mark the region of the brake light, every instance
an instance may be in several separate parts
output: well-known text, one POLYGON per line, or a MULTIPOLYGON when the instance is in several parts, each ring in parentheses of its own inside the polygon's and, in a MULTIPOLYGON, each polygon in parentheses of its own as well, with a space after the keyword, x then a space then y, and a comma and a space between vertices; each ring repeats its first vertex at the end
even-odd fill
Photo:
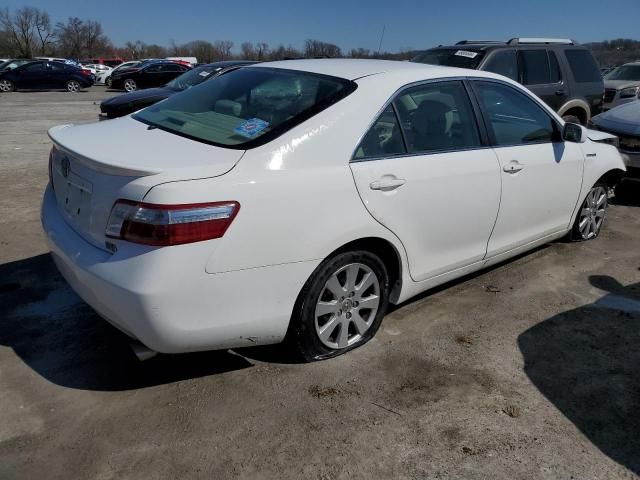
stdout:
POLYGON ((88 76, 92 74, 93 73, 89 70, 85 69, 81 69, 80 72, 83 75, 88 76))
POLYGON ((240 209, 239 203, 234 201, 176 205, 165 205, 151 204, 119 199, 114 205, 111 211, 105 232, 107 237, 121 239, 136 243, 158 246, 166 246, 190 243, 219 238, 223 236, 240 209))

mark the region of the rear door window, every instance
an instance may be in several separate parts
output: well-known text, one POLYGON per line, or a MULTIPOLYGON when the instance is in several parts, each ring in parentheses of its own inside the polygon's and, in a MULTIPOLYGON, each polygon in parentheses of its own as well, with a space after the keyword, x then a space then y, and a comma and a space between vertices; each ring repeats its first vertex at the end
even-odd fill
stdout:
POLYGON ((593 57, 589 51, 580 49, 568 49, 564 52, 576 82, 581 83, 585 83, 598 82, 602 81, 602 77, 593 57))
POLYGON ((411 88, 400 94, 394 103, 399 116, 408 153, 423 153, 477 148, 481 146, 480 137, 471 104, 464 86, 460 81, 430 83, 411 88))
POLYGON ((557 58, 554 52, 550 50, 548 53, 549 57, 550 73, 550 79, 551 83, 557 83, 561 82, 562 78, 557 58))
POLYGON ((406 153, 406 152, 398 120, 392 105, 389 105, 370 129, 365 136, 358 147, 354 156, 355 160, 366 158, 392 156, 406 153))
POLYGON ((538 49, 534 50, 521 50, 520 53, 522 61, 523 71, 523 81, 524 85, 536 85, 552 83, 548 56, 546 50, 542 49, 538 49))
POLYGON ((486 62, 482 69, 483 70, 499 74, 508 77, 515 81, 519 81, 518 73, 517 54, 516 50, 512 49, 507 50, 498 50, 493 53, 486 62))

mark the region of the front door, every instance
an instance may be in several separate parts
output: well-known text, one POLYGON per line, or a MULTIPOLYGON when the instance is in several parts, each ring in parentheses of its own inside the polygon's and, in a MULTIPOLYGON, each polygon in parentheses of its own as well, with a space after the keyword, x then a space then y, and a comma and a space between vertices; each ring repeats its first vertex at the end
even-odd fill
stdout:
POLYGON ((561 127, 543 107, 530 97, 503 83, 484 81, 473 81, 474 86, 496 154, 500 162, 502 190, 500 212, 489 243, 487 256, 497 255, 542 238, 567 230, 579 196, 583 172, 584 156, 579 144, 561 141, 561 127))
POLYGON ((486 253, 487 243, 498 213, 500 198, 500 172, 498 162, 492 149, 483 144, 465 86, 461 81, 429 82, 400 92, 367 133, 350 163, 358 191, 364 204, 372 216, 396 235, 403 244, 407 253, 411 277, 416 281, 422 281, 482 261, 486 253))

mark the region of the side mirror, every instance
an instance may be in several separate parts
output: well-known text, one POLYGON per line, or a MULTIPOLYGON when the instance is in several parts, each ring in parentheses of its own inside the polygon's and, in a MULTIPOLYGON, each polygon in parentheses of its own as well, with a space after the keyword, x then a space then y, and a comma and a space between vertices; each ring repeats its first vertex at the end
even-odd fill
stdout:
POLYGON ((563 130, 562 136, 564 141, 568 142, 579 143, 584 143, 586 140, 586 135, 582 126, 574 123, 565 123, 563 130))

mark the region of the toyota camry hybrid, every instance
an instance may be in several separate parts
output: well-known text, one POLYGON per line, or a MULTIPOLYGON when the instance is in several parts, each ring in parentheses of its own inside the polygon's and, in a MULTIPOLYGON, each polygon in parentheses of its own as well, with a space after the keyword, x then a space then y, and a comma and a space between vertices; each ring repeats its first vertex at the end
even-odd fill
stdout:
POLYGON ((388 307, 442 283, 499 262, 555 239, 589 240, 597 237, 605 220, 608 188, 623 174, 624 166, 611 135, 562 121, 549 107, 516 82, 492 73, 393 61, 316 59, 257 64, 222 75, 129 116, 96 124, 51 128, 50 181, 43 198, 42 221, 55 262, 70 285, 99 314, 151 352, 170 353, 271 344, 287 341, 306 361, 328 358, 362 345, 374 336, 388 307))

